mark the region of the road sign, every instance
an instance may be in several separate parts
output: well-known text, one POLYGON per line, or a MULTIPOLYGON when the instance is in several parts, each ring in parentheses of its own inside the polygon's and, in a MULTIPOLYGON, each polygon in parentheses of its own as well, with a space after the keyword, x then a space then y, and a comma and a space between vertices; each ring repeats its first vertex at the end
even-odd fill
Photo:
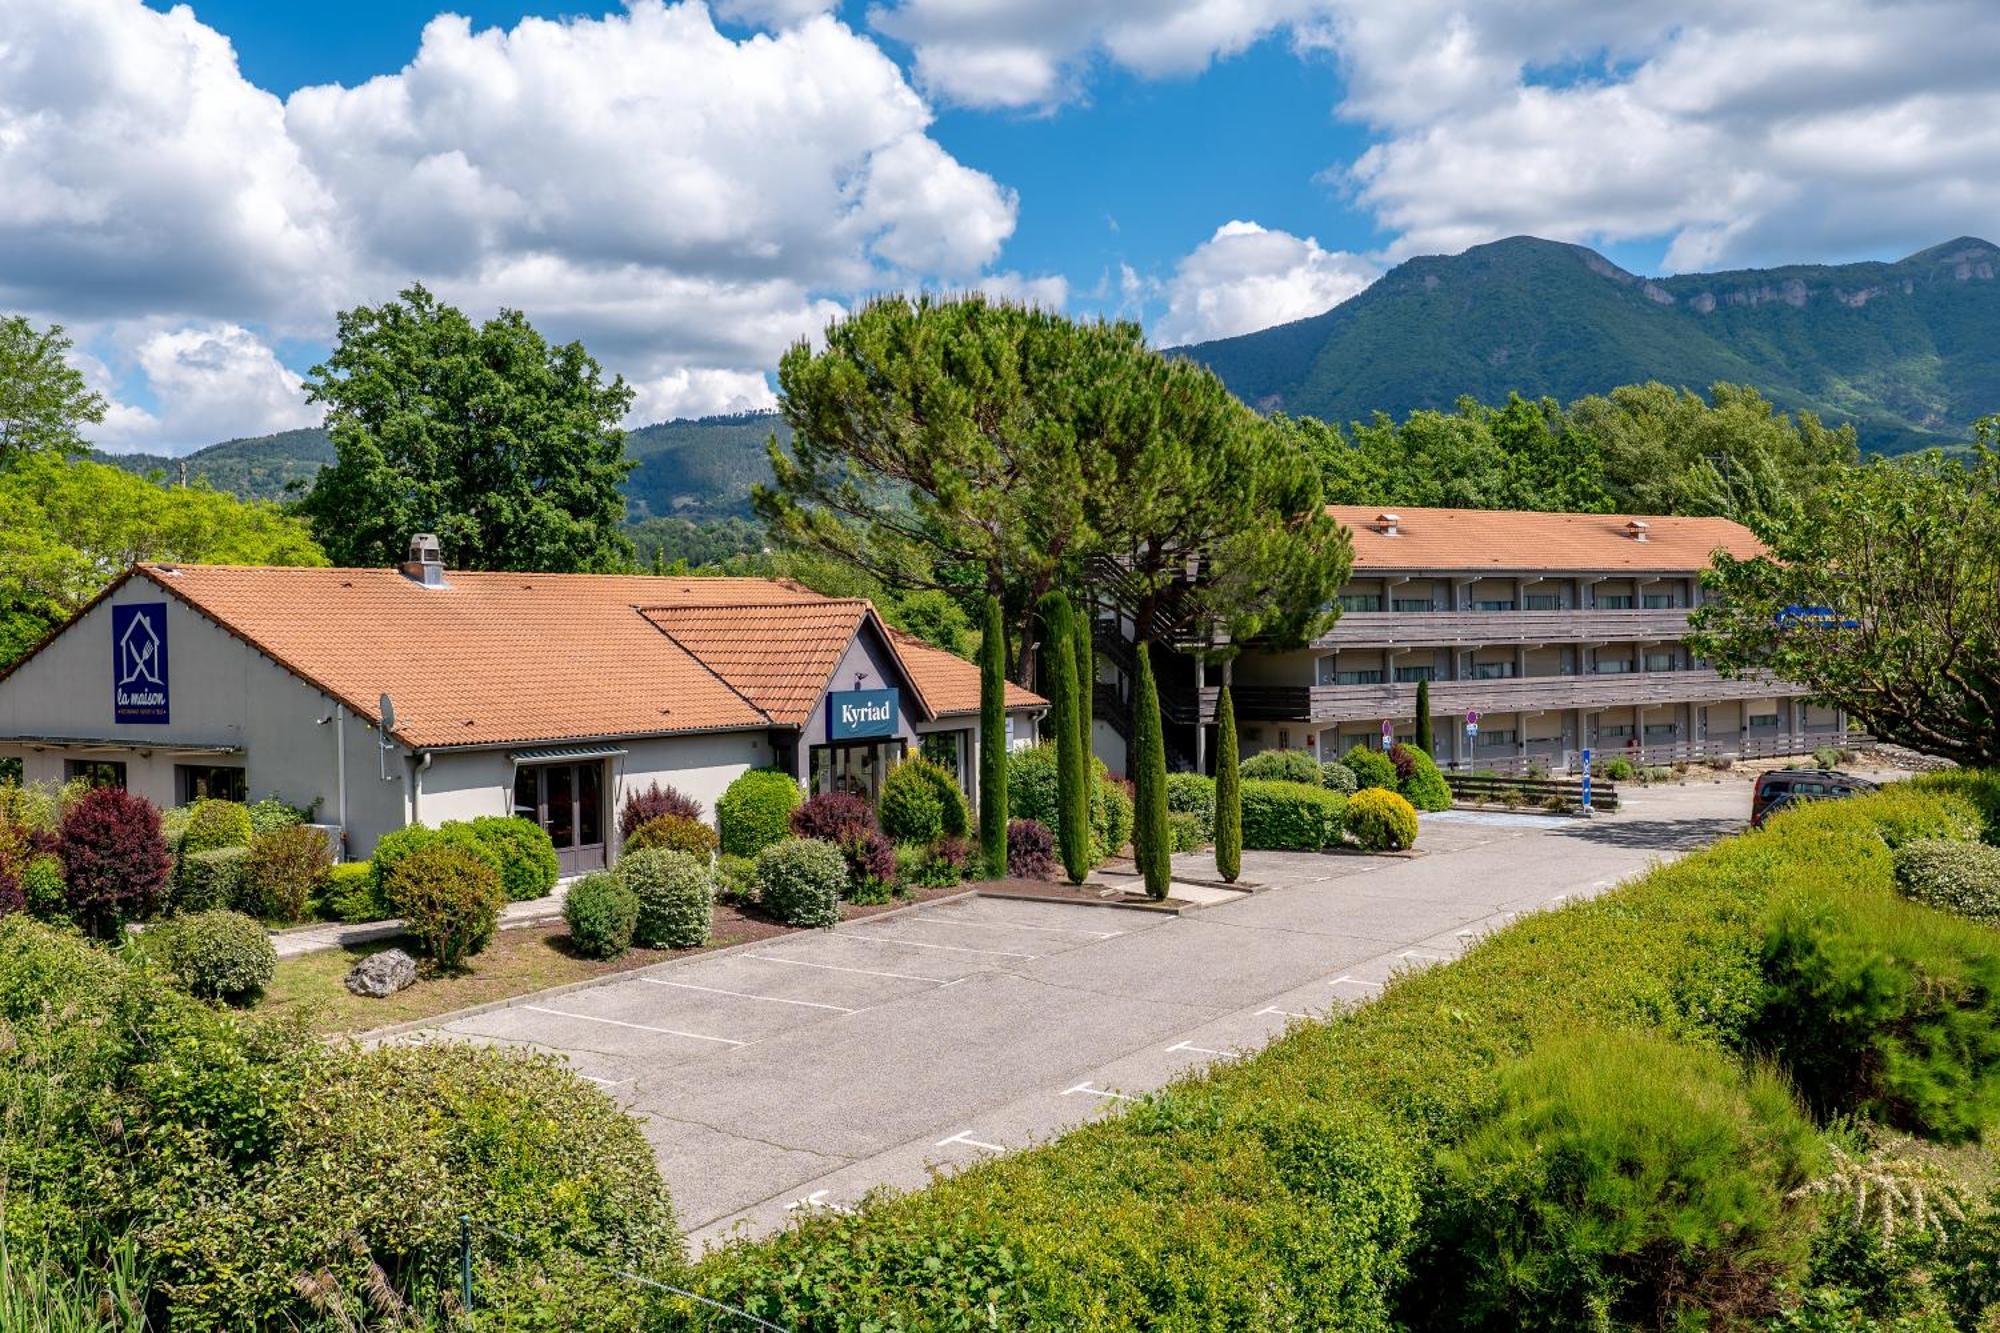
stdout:
POLYGON ((1469 725, 1476 725, 1481 719, 1481 714, 1476 710, 1469 710, 1466 713, 1466 720, 1469 725))
POLYGON ((1479 724, 1475 721, 1468 721, 1465 725, 1465 733, 1468 738, 1476 738, 1479 732, 1479 724))
POLYGON ((1392 747, 1393 737, 1393 725, 1391 721, 1385 719, 1381 724, 1380 732, 1383 750, 1387 750, 1392 747))

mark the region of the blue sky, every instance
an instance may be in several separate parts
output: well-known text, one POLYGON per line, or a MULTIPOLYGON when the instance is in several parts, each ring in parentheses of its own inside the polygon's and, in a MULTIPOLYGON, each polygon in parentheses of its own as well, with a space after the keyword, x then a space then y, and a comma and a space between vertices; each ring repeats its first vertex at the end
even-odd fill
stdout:
POLYGON ((82 367, 115 403, 100 443, 168 451, 312 421, 299 381, 330 338, 334 313, 421 280, 478 316, 511 304, 558 337, 578 337, 639 389, 638 421, 768 405, 776 356, 872 291, 981 288, 1072 312, 1135 316, 1162 345, 1235 334, 1315 313, 1355 294, 1397 261, 1525 232, 1592 245, 1635 272, 1892 257, 1958 234, 2000 231, 2000 140, 1970 128, 2000 122, 1990 58, 2000 47, 2000 8, 1977 0, 1818 0, 1810 26, 1788 0, 881 0, 644 0, 571 9, 510 2, 432 6, 374 0, 199 0, 189 11, 152 0, 27 0, 0 75, 0 307, 71 328, 82 367))

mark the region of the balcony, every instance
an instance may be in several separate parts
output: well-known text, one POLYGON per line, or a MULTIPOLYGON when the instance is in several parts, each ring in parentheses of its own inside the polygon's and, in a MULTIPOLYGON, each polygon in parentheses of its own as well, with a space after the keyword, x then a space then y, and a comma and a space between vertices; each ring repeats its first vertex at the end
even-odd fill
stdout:
POLYGON ((1686 635, 1689 607, 1643 609, 1590 609, 1503 611, 1375 612, 1346 612, 1314 646, 1321 648, 1377 648, 1472 647, 1487 645, 1680 640, 1686 635))
MULTIPOLYGON (((1773 677, 1725 678, 1713 669, 1613 674, 1567 675, 1431 682, 1430 700, 1434 717, 1460 714, 1470 709, 1493 714, 1803 695, 1804 689, 1773 677)), ((1235 685, 1233 695, 1239 720, 1329 723, 1413 716, 1417 686, 1413 683, 1367 685, 1295 686, 1235 685)), ((1193 723, 1193 692, 1181 691, 1162 699, 1163 713, 1170 722, 1193 723)), ((1201 690, 1201 720, 1213 721, 1217 688, 1201 690)))

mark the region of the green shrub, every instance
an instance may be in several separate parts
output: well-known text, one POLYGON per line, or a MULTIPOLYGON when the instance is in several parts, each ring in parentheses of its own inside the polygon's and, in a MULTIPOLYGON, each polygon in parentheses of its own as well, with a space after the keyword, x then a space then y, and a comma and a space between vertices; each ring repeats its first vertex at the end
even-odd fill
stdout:
POLYGON ((789 816, 802 800, 798 784, 790 775, 772 770, 751 770, 735 779, 717 802, 716 811, 721 850, 737 856, 754 856, 765 848, 789 837, 789 816))
POLYGON ((1602 766, 1603 778, 1614 782, 1632 780, 1636 771, 1632 762, 1623 758, 1614 758, 1602 766))
POLYGON ((1837 769, 1850 758, 1849 753, 1834 745, 1821 745, 1813 750, 1814 763, 1820 768, 1831 770, 1837 769))
POLYGON ((493 855, 498 865, 503 889, 510 900, 523 901, 544 897, 552 892, 559 876, 559 861, 549 834, 536 821, 516 816, 486 816, 470 821, 471 832, 493 855))
POLYGON ((489 858, 449 838, 441 838, 397 857, 385 883, 387 899, 418 950, 445 971, 455 970, 490 942, 506 897, 498 871, 489 858))
POLYGON ((1914 901, 1991 925, 2000 925, 2000 847, 1945 839, 1915 839, 1894 850, 1894 871, 1900 892, 1914 901))
POLYGON ((1972 841, 1981 837, 1983 821, 1979 810, 1968 796, 1952 791, 1924 791, 1905 784, 1895 784, 1873 795, 1876 825, 1885 843, 1894 850, 1911 841, 1939 839, 1972 841))
POLYGON ((309 822, 310 812, 291 805, 273 796, 247 805, 253 839, 286 828, 309 822))
POLYGON ((1092 845, 1094 862, 1101 862, 1120 853, 1131 840, 1136 818, 1134 799, 1126 785, 1103 772, 1100 763, 1097 779, 1092 790, 1092 845))
POLYGON ((492 848, 476 836, 467 822, 451 821, 441 826, 410 825, 390 831, 379 838, 369 862, 380 897, 385 904, 390 901, 388 885, 396 867, 404 857, 418 850, 441 845, 454 847, 484 860, 499 874, 500 863, 492 848))
POLYGON ((1341 761, 1355 777, 1357 791, 1372 788, 1395 789, 1397 781, 1395 766, 1386 754, 1364 745, 1355 745, 1345 754, 1341 761))
POLYGON ((585 876, 569 887, 564 898, 563 912, 573 950, 585 957, 601 959, 614 958, 624 953, 632 943, 640 909, 639 899, 631 887, 615 874, 600 871, 585 876))
POLYGON ((651 848, 621 856, 615 874, 638 902, 637 920, 630 939, 641 947, 679 949, 699 947, 709 941, 714 894, 714 880, 707 861, 687 852, 651 848))
POLYGON ((1927 794, 1956 796, 1967 802, 1977 813, 1983 830, 1980 836, 1989 843, 2000 844, 2000 770, 1985 771, 1958 769, 1922 775, 1902 785, 1927 794))
POLYGON ((1167 822, 1172 850, 1177 853, 1198 851, 1206 844, 1199 816, 1191 812, 1168 811, 1167 822))
POLYGON ((941 888, 955 886, 963 882, 973 868, 973 849, 964 838, 945 837, 926 847, 916 847, 905 843, 897 848, 898 875, 901 882, 918 887, 941 888))
POLYGON ((1298 783, 1247 780, 1242 783, 1242 834, 1244 847, 1253 849, 1316 851, 1340 841, 1346 797, 1322 787, 1298 783))
POLYGON ((332 864, 332 854, 323 831, 303 824, 283 825, 255 838, 243 863, 242 894, 235 904, 256 917, 288 923, 306 918, 309 905, 326 890, 332 864))
POLYGON ((1397 775, 1397 791, 1419 811, 1439 811, 1449 809, 1453 801, 1451 790, 1430 755, 1415 747, 1398 743, 1391 750, 1390 757, 1397 775))
POLYGON ((45 853, 30 857, 23 867, 20 878, 26 911, 45 921, 58 921, 67 917, 66 893, 61 862, 55 854, 45 853))
POLYGON ((848 866, 838 847, 820 841, 793 838, 766 848, 757 857, 758 898, 763 907, 788 925, 809 927, 830 927, 839 921, 839 899, 848 882, 848 866))
POLYGON ((1352 795, 1358 788, 1354 770, 1342 761, 1325 761, 1319 765, 1319 784, 1343 795, 1352 795))
POLYGON ((1200 843, 1206 843, 1213 837, 1216 793, 1216 781, 1204 775, 1192 773, 1172 773, 1167 780, 1167 801, 1170 814, 1191 814, 1196 817, 1200 843))
POLYGON ((757 889, 755 858, 722 854, 717 857, 714 865, 718 898, 730 901, 743 902, 754 901, 757 889))
POLYGON ((1301 749, 1263 750, 1242 761, 1239 771, 1245 781, 1281 781, 1315 785, 1321 783, 1321 765, 1312 753, 1301 749))
POLYGON ((668 814, 658 816, 639 825, 626 840, 623 846, 624 853, 655 849, 686 852, 706 862, 716 855, 720 842, 717 833, 700 819, 682 815, 668 814))
POLYGON ((1215 847, 1214 858, 1218 874, 1225 883, 1234 884, 1240 875, 1242 842, 1240 751, 1235 722, 1233 696, 1230 686, 1226 682, 1217 696, 1217 750, 1213 836, 1215 847))
POLYGON ((256 920, 238 911, 212 910, 177 917, 145 932, 143 953, 159 959, 192 994, 202 999, 241 1003, 257 996, 275 975, 276 953, 268 934, 256 920))
POLYGON ((249 810, 241 804, 227 800, 201 799, 189 806, 185 827, 179 841, 179 849, 183 855, 227 847, 247 847, 251 842, 253 829, 249 810))
POLYGON ((1810 1235, 1808 1210, 1793 1196, 1817 1166, 1818 1142, 1782 1079, 1762 1070, 1748 1075, 1722 1054, 1648 1033, 1587 1031, 1553 1038, 1499 1072, 1499 1096, 1493 1113, 1441 1157, 1435 1257, 1411 1286, 1415 1304, 1435 1303, 1433 1326, 1543 1330, 1701 1327, 1771 1310, 1774 1279, 1797 1277, 1804 1269, 1810 1235))
POLYGON ((182 854, 176 873, 173 889, 172 907, 176 913, 193 913, 235 908, 244 901, 248 848, 227 846, 208 850, 182 854))
POLYGON ((382 894, 371 862, 342 862, 330 867, 325 892, 325 913, 334 920, 354 924, 384 920, 395 915, 382 894))
POLYGON ((943 836, 964 837, 970 821, 966 802, 954 777, 939 764, 915 754, 894 768, 884 780, 877 811, 883 833, 895 841, 929 843, 943 836))
POLYGON ((1411 803, 1393 790, 1368 787, 1348 800, 1345 811, 1345 830, 1363 850, 1374 852, 1406 849, 1414 845, 1418 834, 1418 816, 1411 803))
MULTIPOLYGON (((1059 838, 1061 817, 1058 786, 1058 760, 1054 744, 1046 743, 1014 751, 1007 756, 1007 803, 1010 820, 1026 820, 1042 824, 1059 838)), ((1119 853, 1130 842, 1135 815, 1132 796, 1125 783, 1111 777, 1101 761, 1091 760, 1095 779, 1091 789, 1092 859, 1095 864, 1119 853)))

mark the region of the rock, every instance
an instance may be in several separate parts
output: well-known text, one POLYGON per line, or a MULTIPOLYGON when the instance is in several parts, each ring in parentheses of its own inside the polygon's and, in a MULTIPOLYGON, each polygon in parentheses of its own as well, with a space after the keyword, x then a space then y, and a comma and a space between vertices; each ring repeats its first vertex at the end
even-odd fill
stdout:
POLYGON ((370 956, 357 963, 343 981, 347 989, 358 996, 382 998, 392 995, 413 984, 417 979, 417 963, 410 955, 401 949, 393 948, 370 956))

